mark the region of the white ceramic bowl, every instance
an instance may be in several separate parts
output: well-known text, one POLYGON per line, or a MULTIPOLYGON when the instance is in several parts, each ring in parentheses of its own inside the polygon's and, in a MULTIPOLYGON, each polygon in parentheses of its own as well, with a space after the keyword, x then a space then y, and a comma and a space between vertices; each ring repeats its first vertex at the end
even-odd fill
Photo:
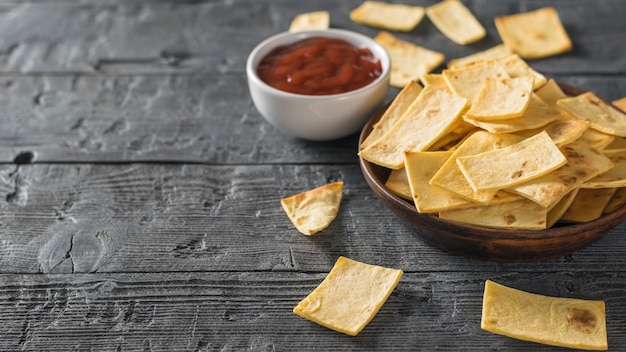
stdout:
POLYGON ((320 141, 331 140, 347 136, 359 131, 385 100, 389 87, 390 59, 386 51, 370 37, 354 32, 337 29, 280 33, 265 40, 256 46, 250 54, 247 61, 246 70, 251 97, 257 109, 266 120, 284 133, 303 139, 320 141), (342 39, 358 47, 366 47, 381 61, 382 75, 366 86, 346 93, 327 95, 306 95, 290 93, 273 88, 260 79, 257 73, 257 68, 261 60, 276 47, 291 44, 310 37, 326 37, 342 39))

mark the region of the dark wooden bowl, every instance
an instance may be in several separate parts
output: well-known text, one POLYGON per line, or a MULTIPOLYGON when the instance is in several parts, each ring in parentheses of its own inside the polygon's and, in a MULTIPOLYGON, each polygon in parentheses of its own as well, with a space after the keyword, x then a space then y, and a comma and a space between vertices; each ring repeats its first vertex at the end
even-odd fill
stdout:
MULTIPOLYGON (((626 205, 594 221, 578 224, 557 224, 550 229, 540 230, 505 230, 462 224, 441 219, 434 215, 418 213, 412 202, 405 200, 388 190, 384 185, 391 171, 360 158, 360 165, 366 181, 376 195, 409 229, 430 245, 445 251, 478 259, 500 262, 526 262, 546 260, 569 255, 590 245, 601 238, 626 219, 626 205)), ((370 133, 374 124, 379 120, 385 109, 384 107, 368 121, 360 134, 359 145, 370 133)), ((585 92, 580 89, 561 84, 563 91, 571 97, 585 92)))

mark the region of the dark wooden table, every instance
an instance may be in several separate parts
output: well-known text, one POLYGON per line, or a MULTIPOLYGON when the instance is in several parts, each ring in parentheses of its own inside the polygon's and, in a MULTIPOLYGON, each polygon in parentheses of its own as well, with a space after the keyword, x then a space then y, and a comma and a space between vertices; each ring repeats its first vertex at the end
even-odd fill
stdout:
MULTIPOLYGON (((296 13, 328 9, 332 27, 347 28, 373 37, 379 30, 350 22, 348 14, 361 0, 210 0, 204 1, 32 0, 0 2, 0 193, 0 351, 411 351, 564 350, 494 335, 480 329, 482 295, 485 279, 541 294, 606 301, 609 349, 626 351, 626 223, 593 245, 568 257, 534 263, 500 264, 451 255, 430 247, 406 229, 374 195, 363 179, 356 154, 357 135, 326 143, 301 141, 284 135, 264 121, 254 107, 248 93, 244 68, 247 55, 262 39, 287 29, 296 13), (293 307, 321 282, 339 255, 360 261, 405 270, 402 280, 373 321, 356 338, 335 332, 292 314, 293 307), (280 207, 279 199, 337 179, 345 182, 344 197, 338 216, 328 229, 311 238, 298 234, 280 207)), ((500 44, 493 17, 554 5, 574 43, 574 50, 567 54, 530 62, 532 67, 557 81, 593 91, 610 101, 626 96, 626 2, 621 0, 569 1, 466 0, 466 4, 489 31, 487 37, 474 45, 458 46, 447 39, 426 19, 411 33, 396 33, 399 37, 444 53, 449 60, 500 44)), ((405 1, 427 7, 435 1, 405 1)))

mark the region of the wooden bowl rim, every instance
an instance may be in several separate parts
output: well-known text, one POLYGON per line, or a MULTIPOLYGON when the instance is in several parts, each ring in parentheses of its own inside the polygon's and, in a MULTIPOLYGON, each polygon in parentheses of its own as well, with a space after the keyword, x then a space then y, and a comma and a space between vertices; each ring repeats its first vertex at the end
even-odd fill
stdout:
MULTIPOLYGON (((480 236, 487 240, 496 238, 500 240, 518 240, 538 238, 542 239, 549 235, 551 239, 562 237, 574 236, 580 232, 593 231, 604 225, 614 227, 626 220, 626 204, 613 211, 595 220, 583 223, 567 224, 559 224, 548 229, 538 230, 505 229, 493 228, 455 222, 443 219, 431 214, 419 213, 413 204, 395 194, 384 186, 384 182, 376 176, 375 167, 383 168, 359 157, 359 161, 363 174, 371 188, 375 188, 374 193, 380 198, 379 193, 393 204, 402 207, 405 212, 421 218, 428 217, 427 221, 444 225, 452 229, 458 230, 461 237, 465 231, 470 231, 472 237, 480 236)), ((359 147, 372 130, 373 126, 382 116, 389 103, 377 111, 369 121, 364 125, 359 137, 359 147)), ((565 84, 558 83, 565 94, 575 96, 588 92, 582 89, 565 84)), ((618 109, 610 102, 603 99, 607 103, 618 109)), ((598 239, 602 236, 598 233, 598 239)))

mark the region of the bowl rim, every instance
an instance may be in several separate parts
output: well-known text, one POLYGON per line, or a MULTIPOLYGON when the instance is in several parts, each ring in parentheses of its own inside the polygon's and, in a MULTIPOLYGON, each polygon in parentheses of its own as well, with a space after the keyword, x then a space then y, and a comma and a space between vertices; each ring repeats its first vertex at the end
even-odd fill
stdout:
MULTIPOLYGON (((459 236, 463 236, 463 230, 473 230, 486 239, 492 239, 497 235, 499 240, 529 238, 542 238, 548 235, 555 237, 567 237, 575 235, 579 232, 596 229, 600 223, 613 228, 626 220, 626 203, 612 212, 604 215, 597 219, 582 223, 562 224, 545 229, 537 230, 493 228, 463 223, 442 219, 432 214, 419 213, 413 204, 390 191, 384 186, 384 182, 377 177, 374 168, 383 168, 368 161, 359 156, 359 162, 363 173, 370 187, 375 188, 379 193, 375 192, 377 196, 381 193, 394 205, 401 207, 406 212, 422 218, 428 217, 428 221, 441 224, 459 231, 459 236)), ((389 107, 390 103, 380 108, 365 125, 361 131, 358 142, 359 151, 362 143, 371 131, 374 124, 381 118, 384 111, 389 107)), ((589 91, 557 82, 563 91, 570 96, 576 96, 589 91)), ((614 106, 612 103, 603 99, 607 103, 614 106)), ((473 232, 472 237, 478 235, 473 232)))
POLYGON ((265 39, 255 46, 248 56, 246 63, 246 73, 249 79, 253 81, 256 85, 276 95, 281 96, 313 101, 331 99, 343 99, 348 98, 353 95, 357 95, 375 87, 382 83, 389 85, 389 79, 391 72, 391 59, 386 49, 372 38, 360 33, 348 30, 335 28, 327 28, 329 29, 311 30, 292 32, 287 31, 275 34, 265 39), (273 87, 260 79, 256 71, 257 61, 262 59, 261 52, 265 51, 269 52, 278 46, 292 44, 298 41, 314 37, 337 38, 346 40, 355 46, 355 38, 368 45, 360 45, 370 49, 375 48, 373 55, 381 61, 382 74, 373 81, 366 85, 357 89, 337 94, 313 95, 300 94, 283 91, 273 87), (285 39, 290 38, 287 42, 278 44, 274 43, 285 39))

